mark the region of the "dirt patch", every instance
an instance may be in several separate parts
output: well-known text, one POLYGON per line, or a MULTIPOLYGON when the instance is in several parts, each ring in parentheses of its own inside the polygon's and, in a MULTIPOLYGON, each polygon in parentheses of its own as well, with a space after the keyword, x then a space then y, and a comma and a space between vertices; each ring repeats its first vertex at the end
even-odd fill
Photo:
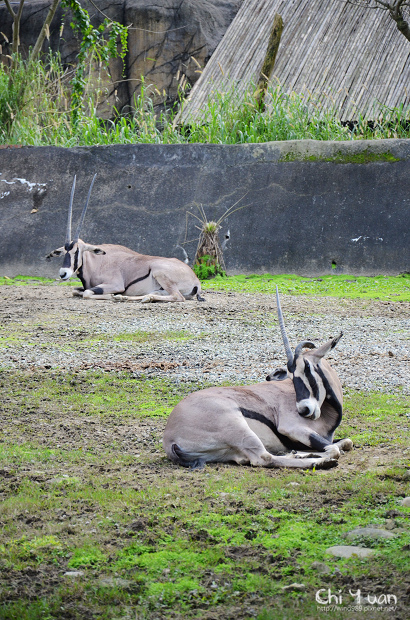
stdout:
MULTIPOLYGON (((3 301, 0 311, 0 367, 14 369, 25 368, 54 368, 62 371, 92 368, 108 370, 125 369, 151 377, 172 377, 179 381, 200 381, 205 379, 212 383, 230 382, 253 383, 265 380, 265 375, 284 363, 285 357, 276 315, 276 304, 273 295, 228 294, 206 292, 206 302, 189 301, 184 303, 164 304, 115 303, 108 301, 87 301, 72 297, 70 288, 57 286, 1 286, 0 291, 3 301)), ((363 300, 294 297, 284 295, 282 304, 291 346, 308 339, 319 343, 341 331, 344 335, 337 348, 329 357, 344 385, 355 389, 410 392, 408 322, 410 304, 363 300)))

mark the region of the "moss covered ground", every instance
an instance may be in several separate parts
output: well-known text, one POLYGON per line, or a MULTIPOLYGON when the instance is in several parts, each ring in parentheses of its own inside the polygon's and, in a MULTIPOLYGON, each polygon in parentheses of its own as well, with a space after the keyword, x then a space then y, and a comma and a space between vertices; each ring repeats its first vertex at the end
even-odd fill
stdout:
MULTIPOLYGON (((400 503, 410 490, 409 403, 401 391, 375 393, 351 390, 346 393, 343 422, 336 437, 351 437, 355 449, 342 457, 336 470, 322 471, 269 470, 231 465, 213 465, 196 472, 170 464, 161 447, 162 434, 170 409, 185 395, 206 385, 169 377, 166 372, 154 377, 138 373, 90 368, 67 371, 33 367, 29 369, 0 369, 1 410, 0 445, 0 619, 5 620, 50 620, 183 619, 187 618, 257 620, 314 619, 326 616, 338 618, 408 618, 410 587, 408 565, 410 542, 408 527, 409 508, 400 503), (329 546, 355 544, 372 549, 373 555, 367 558, 338 559, 326 553, 329 546), (348 543, 345 534, 362 525, 381 527, 393 533, 390 539, 357 538, 348 543), (315 599, 320 589, 322 598, 336 594, 343 601, 329 609, 315 599), (361 591, 361 609, 357 608, 352 592, 361 591), (364 597, 380 602, 371 608, 364 597)), ((259 291, 275 285, 275 276, 213 280, 208 287, 260 287, 259 291)), ((375 295, 407 294, 408 277, 392 279, 368 279, 375 295)), ((306 290, 311 280, 278 275, 295 294, 318 294, 318 288, 306 290)), ((333 283, 332 296, 339 295, 338 277, 311 283, 312 288, 333 283)), ((154 335, 158 339, 192 338, 191 334, 177 331, 154 335)), ((67 347, 78 343, 78 333, 67 331, 67 347)), ((147 332, 134 333, 134 342, 141 342, 147 332)), ((25 340, 35 339, 34 333, 24 333, 25 340)))

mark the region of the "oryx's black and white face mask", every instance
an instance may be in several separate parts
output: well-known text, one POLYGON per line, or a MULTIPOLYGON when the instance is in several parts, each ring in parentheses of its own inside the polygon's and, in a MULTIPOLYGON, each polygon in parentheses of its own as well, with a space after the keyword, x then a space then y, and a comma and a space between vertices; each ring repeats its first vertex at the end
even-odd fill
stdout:
POLYGON ((81 268, 83 263, 83 254, 88 251, 97 254, 105 254, 105 251, 97 246, 85 243, 80 238, 79 240, 57 249, 52 252, 46 257, 47 259, 64 255, 64 258, 62 266, 59 271, 59 275, 61 280, 65 281, 69 279, 74 275, 77 275, 81 268))
POLYGON ((267 381, 276 380, 292 379, 296 396, 296 405, 298 413, 303 417, 314 419, 320 418, 321 408, 326 398, 337 406, 337 400, 332 385, 332 378, 328 374, 328 366, 321 364, 322 359, 330 350, 334 348, 342 336, 342 333, 317 349, 311 341, 304 341, 297 345, 294 354, 292 353, 286 333, 283 317, 280 305, 279 295, 277 289, 277 302, 279 322, 288 361, 287 368, 277 369, 266 377, 267 381), (306 347, 310 351, 303 351, 306 347))

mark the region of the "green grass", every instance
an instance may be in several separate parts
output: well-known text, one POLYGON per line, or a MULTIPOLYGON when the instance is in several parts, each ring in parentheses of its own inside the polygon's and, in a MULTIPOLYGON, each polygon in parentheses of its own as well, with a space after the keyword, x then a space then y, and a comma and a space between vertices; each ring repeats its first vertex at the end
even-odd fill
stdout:
MULTIPOLYGON (((399 504, 409 488, 404 476, 410 465, 406 433, 410 405, 401 394, 347 392, 344 419, 337 437, 350 436, 355 445, 350 469, 293 472, 224 465, 207 466, 204 471, 189 471, 169 464, 160 445, 163 425, 170 409, 191 390, 202 386, 155 379, 134 379, 129 374, 88 371, 61 374, 54 371, 10 372, 1 374, 3 415, 0 450, 1 493, 0 574, 0 617, 5 620, 69 619, 136 617, 145 619, 202 617, 208 613, 227 619, 240 612, 243 619, 317 618, 322 614, 316 610, 315 592, 322 587, 349 597, 348 588, 370 594, 383 592, 397 595, 401 610, 393 617, 404 618, 409 535, 404 529, 410 510, 399 504), (372 547, 376 554, 364 562, 357 558, 342 561, 326 554, 327 547, 347 543, 343 535, 358 526, 393 523, 396 529, 393 540, 358 540, 353 542, 372 547), (324 562, 330 569, 328 576, 318 573, 311 565, 316 561, 324 562), (305 584, 303 592, 286 592, 281 588, 295 582, 305 584), (382 465, 369 462, 385 450, 392 454, 382 465), (63 577, 66 571, 83 571, 80 577, 63 577), (17 592, 9 588, 10 580, 19 584, 17 592), (132 435, 121 431, 132 427, 132 435)), ((344 617, 356 619, 355 613, 345 612, 344 617)))
MULTIPOLYGON (((155 85, 142 82, 142 89, 129 114, 123 116, 113 107, 111 120, 105 121, 98 118, 96 112, 99 103, 105 96, 100 84, 86 84, 82 110, 74 123, 70 113, 69 69, 64 70, 58 56, 50 55, 44 63, 38 61, 29 67, 22 59, 17 63, 13 81, 9 82, 7 66, 0 64, 0 143, 9 144, 65 146, 147 143, 169 144, 182 143, 242 144, 294 139, 339 140, 397 138, 408 138, 410 134, 410 117, 409 106, 387 107, 375 102, 371 123, 358 112, 358 122, 350 129, 342 124, 330 98, 326 99, 323 95, 288 93, 279 85, 270 83, 265 100, 266 106, 263 110, 255 104, 254 87, 250 85, 242 100, 238 100, 234 89, 215 93, 203 109, 204 117, 189 125, 181 127, 174 123, 177 105, 161 113, 156 112, 150 93, 155 93, 155 85), (30 89, 26 89, 22 100, 19 94, 20 85, 30 83, 30 89)), ((167 103, 156 96, 155 103, 167 103)), ((387 152, 385 159, 394 160, 387 152)))
MULTIPOLYGON (((41 378, 37 373, 25 372, 14 374, 15 380, 9 392, 11 401, 4 403, 5 412, 16 406, 30 412, 45 407, 50 411, 69 411, 76 415, 85 416, 92 414, 124 417, 139 416, 166 417, 181 398, 181 393, 186 394, 194 389, 194 385, 187 383, 183 389, 166 378, 150 380, 139 380, 126 373, 105 373, 101 371, 86 372, 72 373, 46 372, 41 378)), ((0 389, 5 390, 9 382, 9 372, 0 372, 0 389)))
POLYGON ((22 286, 29 285, 56 285, 67 286, 73 285, 78 286, 79 280, 75 279, 64 282, 59 279, 53 278, 46 278, 38 276, 30 276, 18 275, 14 277, 0 276, 0 285, 22 286))
POLYGON ((405 273, 399 276, 377 276, 373 277, 340 275, 328 275, 310 278, 294 275, 285 274, 277 275, 268 274, 247 276, 243 275, 223 277, 218 276, 211 280, 203 282, 205 286, 211 290, 224 291, 231 291, 243 293, 275 293, 277 285, 281 294, 328 296, 332 297, 358 299, 376 299, 395 302, 402 301, 410 301, 410 274, 405 273))
POLYGON ((399 394, 365 393, 359 393, 348 391, 345 397, 345 408, 349 412, 347 418, 343 422, 343 433, 351 438, 355 446, 360 447, 370 446, 374 447, 390 444, 392 436, 394 436, 396 445, 401 445, 404 449, 408 444, 408 438, 406 434, 398 434, 395 430, 395 425, 401 426, 406 424, 410 415, 410 401, 399 394), (378 432, 373 432, 376 427, 378 432))
MULTIPOLYGON (((295 295, 311 295, 358 299, 376 299, 393 302, 410 301, 410 274, 406 273, 396 276, 386 276, 380 275, 375 277, 344 275, 327 275, 315 277, 305 277, 292 274, 285 274, 275 275, 267 273, 262 275, 217 276, 210 280, 203 280, 204 287, 210 290, 225 291, 231 291, 243 293, 275 293, 277 285, 281 293, 295 295)), ((14 278, 0 277, 0 285, 45 285, 58 284, 52 279, 18 275, 14 278)), ((64 286, 71 285, 78 286, 78 280, 74 280, 67 283, 57 283, 64 286)))

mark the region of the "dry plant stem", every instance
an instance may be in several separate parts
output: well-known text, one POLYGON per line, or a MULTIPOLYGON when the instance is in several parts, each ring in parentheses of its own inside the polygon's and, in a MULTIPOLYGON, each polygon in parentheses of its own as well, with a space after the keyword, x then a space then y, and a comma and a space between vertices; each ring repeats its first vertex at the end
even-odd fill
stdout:
POLYGON ((45 21, 38 37, 35 45, 30 56, 31 62, 35 60, 38 56, 40 52, 45 38, 49 29, 49 27, 57 9, 60 0, 54 0, 50 8, 45 21))
MULTIPOLYGON (((25 1, 26 0, 20 0, 20 1, 17 13, 15 13, 9 1, 10 0, 4 0, 8 10, 13 19, 13 35, 12 50, 13 56, 12 67, 13 71, 16 67, 17 58, 20 42, 20 27, 21 17, 25 1)), ((53 0, 53 1, 36 42, 34 47, 30 55, 30 62, 33 62, 38 56, 41 50, 44 40, 45 39, 51 23, 57 9, 60 0, 53 0)))
POLYGON ((15 69, 16 63, 16 59, 15 57, 18 51, 20 40, 19 33, 20 35, 20 26, 21 16, 25 0, 20 0, 20 2, 17 13, 15 13, 10 4, 9 0, 5 0, 6 6, 13 19, 13 36, 12 49, 13 57, 12 68, 15 69))

